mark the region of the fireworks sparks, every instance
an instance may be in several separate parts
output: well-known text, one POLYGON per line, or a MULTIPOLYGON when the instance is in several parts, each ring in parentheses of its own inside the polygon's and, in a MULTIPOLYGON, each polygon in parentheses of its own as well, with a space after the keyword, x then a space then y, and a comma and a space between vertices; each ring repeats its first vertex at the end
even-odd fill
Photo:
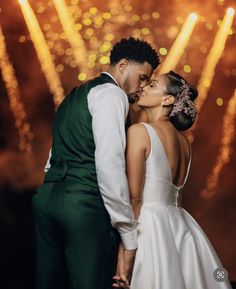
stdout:
POLYGON ((58 75, 53 59, 48 47, 42 31, 35 15, 29 3, 25 0, 20 0, 21 9, 31 36, 39 61, 40 61, 42 70, 45 75, 49 88, 53 96, 54 103, 56 108, 60 104, 64 97, 64 93, 59 76, 58 75))
MULTIPOLYGON (((160 74, 169 72, 169 71, 174 69, 177 65, 183 53, 185 48, 187 45, 189 41, 196 23, 197 19, 197 14, 195 13, 190 13, 188 17, 183 26, 179 34, 171 48, 163 64, 160 69, 160 74)), ((165 55, 167 53, 163 54, 161 55, 165 55)))
POLYGON ((24 105, 21 101, 20 97, 20 93, 17 79, 16 78, 14 69, 8 55, 5 43, 4 35, 0 26, 0 68, 2 72, 2 77, 5 83, 8 94, 10 104, 10 108, 14 116, 15 120, 15 127, 17 128, 19 136, 19 144, 18 146, 20 151, 25 152, 31 152, 32 148, 31 143, 33 136, 29 122, 27 122, 27 115, 25 110, 24 105))
MULTIPOLYGON (((140 14, 129 1, 122 1, 114 0, 109 2, 105 10, 99 9, 103 6, 94 5, 89 7, 89 2, 84 0, 83 4, 77 0, 72 0, 67 2, 60 0, 49 0, 47 3, 42 1, 31 7, 27 0, 20 0, 20 6, 39 60, 50 90, 53 95, 54 104, 57 107, 64 97, 63 88, 58 74, 62 72, 69 67, 73 69, 78 69, 78 80, 83 81, 96 74, 107 67, 109 63, 109 53, 112 46, 112 42, 122 37, 121 30, 126 32, 126 36, 131 35, 149 41, 155 46, 155 38, 165 34, 169 41, 174 41, 170 49, 167 49, 166 43, 158 41, 158 45, 165 45, 158 47, 160 55, 167 57, 160 69, 160 73, 164 73, 177 67, 187 47, 190 46, 190 42, 195 26, 204 21, 207 29, 212 30, 214 24, 210 23, 206 23, 205 16, 194 13, 190 13, 184 23, 183 15, 175 15, 174 18, 178 24, 174 23, 170 27, 162 28, 162 23, 159 24, 163 17, 161 11, 153 11, 140 14), (36 18, 34 11, 38 13, 39 23, 36 18), (179 24, 183 25, 179 32, 179 24), (42 25, 43 32, 40 27, 42 25)), ((198 104, 201 109, 206 98, 213 79, 216 66, 223 53, 228 35, 232 35, 233 31, 231 27, 234 15, 234 8, 228 8, 209 53, 198 86, 199 93, 198 104)), ((183 64, 183 71, 189 74, 194 71, 194 64, 190 61, 183 64)), ((207 46, 200 46, 199 53, 207 53, 207 46)), ((224 101, 219 97, 215 103, 221 107, 224 101)), ((20 44, 27 40, 27 36, 22 36, 19 38, 20 44)), ((193 37, 193 43, 198 38, 198 45, 201 41, 200 35, 193 37)), ((20 148, 25 147, 20 140, 20 148)), ((30 126, 26 125, 25 128, 30 131, 30 126)), ((20 107, 23 107, 18 99, 20 107)), ((228 119, 233 116, 229 114, 228 119)), ((220 166, 217 165, 218 171, 220 166)), ((9 99, 11 99, 9 91, 9 99)), ((29 136, 33 136, 28 132, 29 136)))
POLYGON ((235 131, 236 109, 236 91, 235 89, 234 94, 230 100, 229 100, 223 121, 223 125, 222 132, 223 130, 223 135, 221 139, 221 145, 219 153, 214 167, 211 174, 207 179, 207 185, 205 189, 201 192, 201 196, 206 199, 210 198, 215 194, 217 186, 218 186, 220 174, 223 168, 230 160, 230 156, 232 152, 233 148, 232 147, 232 142, 234 137, 235 131))
POLYGON ((197 100, 198 110, 200 110, 205 101, 208 92, 215 74, 215 69, 218 62, 224 51, 225 45, 232 23, 234 15, 234 9, 230 8, 228 8, 222 23, 221 24, 213 43, 212 47, 207 57, 206 61, 198 86, 199 96, 197 100))
MULTIPOLYGON (((64 0, 54 0, 54 4, 58 14, 61 23, 65 32, 66 36, 67 39, 71 46, 73 53, 75 59, 78 67, 81 72, 84 73, 87 71, 87 66, 85 65, 87 61, 87 53, 84 44, 83 40, 79 32, 75 28, 75 24, 73 18, 69 12, 68 8, 64 0)), ((84 18, 84 25, 90 26, 91 19, 89 18, 84 18)), ((90 30, 90 32, 87 30, 88 35, 93 30, 90 30)))

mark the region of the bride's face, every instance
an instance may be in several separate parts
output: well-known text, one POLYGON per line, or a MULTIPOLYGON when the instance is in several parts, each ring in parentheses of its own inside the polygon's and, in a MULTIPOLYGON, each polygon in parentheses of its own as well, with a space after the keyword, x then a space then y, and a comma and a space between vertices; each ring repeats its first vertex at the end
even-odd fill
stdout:
POLYGON ((163 97, 166 96, 167 86, 167 78, 165 74, 164 74, 157 76, 157 78, 151 81, 149 85, 145 86, 143 90, 140 94, 137 104, 142 107, 153 107, 160 106, 163 100, 163 97))

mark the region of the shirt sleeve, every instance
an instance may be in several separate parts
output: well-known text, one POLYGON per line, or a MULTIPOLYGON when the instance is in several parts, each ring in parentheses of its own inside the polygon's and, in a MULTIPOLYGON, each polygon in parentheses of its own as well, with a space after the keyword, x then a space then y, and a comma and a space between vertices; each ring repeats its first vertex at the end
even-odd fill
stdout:
POLYGON ((89 109, 92 116, 92 126, 96 148, 95 151, 95 158, 98 184, 105 206, 110 216, 112 225, 117 228, 121 236, 124 247, 129 250, 136 249, 137 247, 137 222, 134 218, 132 207, 130 203, 128 186, 125 163, 125 149, 126 143, 125 126, 125 122, 129 107, 127 97, 121 89, 115 85, 107 84, 104 88, 97 91, 95 89, 90 92, 88 96, 89 109))

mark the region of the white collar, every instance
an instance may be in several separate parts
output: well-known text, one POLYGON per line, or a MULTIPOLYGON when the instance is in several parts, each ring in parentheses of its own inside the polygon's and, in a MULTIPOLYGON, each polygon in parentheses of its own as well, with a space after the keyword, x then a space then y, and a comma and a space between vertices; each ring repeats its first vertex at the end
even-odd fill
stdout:
POLYGON ((110 73, 106 72, 102 72, 102 74, 106 74, 115 81, 115 83, 119 86, 118 82, 117 81, 110 73))

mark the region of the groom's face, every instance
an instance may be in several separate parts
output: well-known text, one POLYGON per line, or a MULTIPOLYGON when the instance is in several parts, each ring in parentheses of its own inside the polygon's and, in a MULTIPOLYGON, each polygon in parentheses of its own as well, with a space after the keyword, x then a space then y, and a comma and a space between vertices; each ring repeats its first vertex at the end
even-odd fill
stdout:
POLYGON ((153 72, 153 68, 150 64, 146 62, 142 63, 128 62, 123 76, 123 90, 127 93, 130 98, 134 98, 138 96, 139 93, 142 88, 146 86, 149 81, 151 76, 153 72))

